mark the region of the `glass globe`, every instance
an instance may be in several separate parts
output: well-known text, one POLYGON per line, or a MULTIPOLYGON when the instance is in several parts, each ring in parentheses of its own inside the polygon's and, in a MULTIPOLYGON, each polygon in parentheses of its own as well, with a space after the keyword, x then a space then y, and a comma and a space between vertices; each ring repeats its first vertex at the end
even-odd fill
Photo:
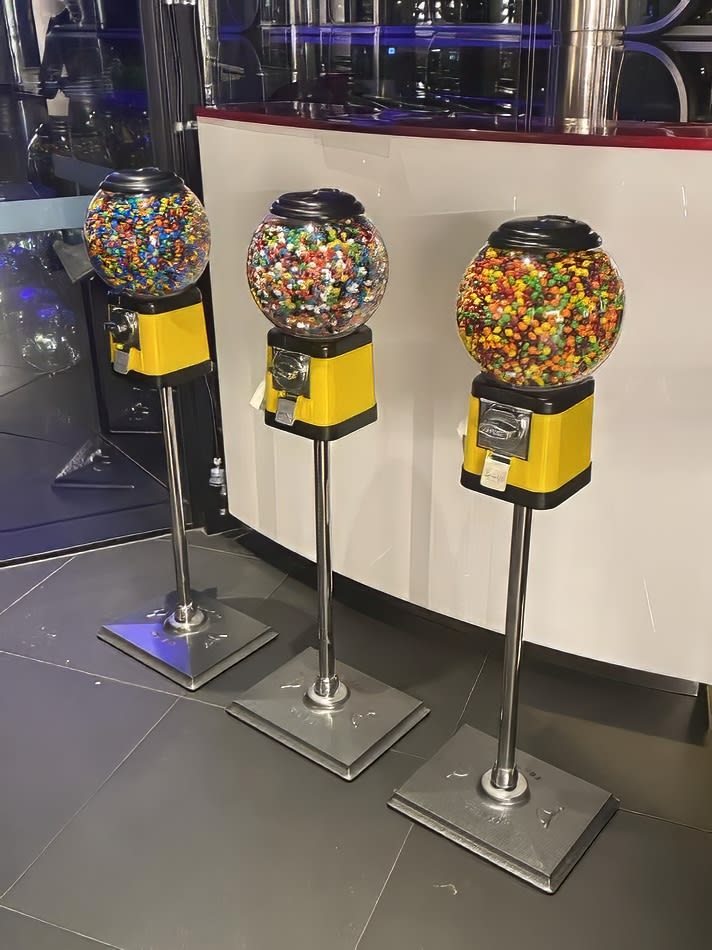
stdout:
POLYGON ((162 298, 180 293, 197 282, 208 263, 210 247, 210 227, 203 205, 178 176, 152 168, 110 173, 89 205, 84 226, 84 236, 90 260, 96 272, 115 293, 130 295, 140 299, 162 298))
POLYGON ((624 286, 613 260, 600 248, 601 238, 582 222, 558 215, 508 221, 491 234, 488 243, 471 262, 461 281, 457 304, 457 320, 461 341, 485 373, 502 383, 529 389, 552 388, 577 382, 591 374, 607 358, 619 339, 624 307, 624 286))
POLYGON ((388 256, 383 240, 374 225, 364 214, 363 205, 352 195, 333 189, 319 189, 314 191, 289 193, 279 197, 254 234, 247 254, 247 278, 254 301, 268 319, 278 327, 296 336, 321 339, 346 335, 366 323, 377 309, 384 295, 388 279, 388 256))

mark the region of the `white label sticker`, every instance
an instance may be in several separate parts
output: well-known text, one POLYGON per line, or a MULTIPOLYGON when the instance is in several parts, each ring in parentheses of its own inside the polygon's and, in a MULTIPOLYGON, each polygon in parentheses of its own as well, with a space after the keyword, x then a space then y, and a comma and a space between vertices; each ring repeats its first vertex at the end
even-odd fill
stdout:
POLYGON ((488 450, 480 480, 481 486, 490 490, 500 492, 504 492, 507 486, 508 477, 510 465, 510 459, 500 456, 495 455, 488 450))
POLYGON ((250 401, 250 405, 255 409, 260 411, 264 409, 264 404, 265 388, 266 386, 264 378, 255 391, 250 401))

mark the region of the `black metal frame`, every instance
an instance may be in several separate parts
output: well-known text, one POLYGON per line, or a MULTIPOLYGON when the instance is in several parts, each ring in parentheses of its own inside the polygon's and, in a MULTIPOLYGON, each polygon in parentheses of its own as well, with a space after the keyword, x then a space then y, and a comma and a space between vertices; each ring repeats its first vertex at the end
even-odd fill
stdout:
MULTIPOLYGON (((179 4, 167 5, 150 0, 139 0, 142 33, 144 42, 148 103, 155 162, 158 166, 177 172, 198 195, 203 196, 195 111, 203 102, 203 83, 197 7, 179 4)), ((190 503, 192 525, 204 526, 210 533, 224 530, 234 524, 234 520, 220 515, 218 491, 208 485, 209 466, 216 454, 222 456, 222 444, 215 448, 212 425, 204 422, 211 417, 212 408, 204 380, 198 380, 180 387, 177 401, 179 421, 183 435, 183 462, 190 503)), ((199 285, 203 296, 211 352, 215 354, 215 344, 209 274, 205 273, 199 285)), ((209 379, 217 416, 216 427, 220 438, 220 409, 217 388, 209 379)))

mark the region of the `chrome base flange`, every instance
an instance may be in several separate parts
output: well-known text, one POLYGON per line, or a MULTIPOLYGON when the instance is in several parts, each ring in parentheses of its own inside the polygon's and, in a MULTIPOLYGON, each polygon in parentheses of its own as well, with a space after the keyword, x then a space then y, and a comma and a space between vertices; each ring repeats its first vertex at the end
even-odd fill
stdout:
POLYGON ((429 710, 421 701, 343 664, 335 664, 340 684, 330 706, 315 691, 315 672, 318 667, 318 655, 316 649, 308 648, 237 698, 226 711, 230 714, 346 780, 355 778, 427 715, 429 710))
POLYGON ((153 607, 133 617, 105 624, 98 634, 99 638, 189 690, 193 692, 275 638, 278 633, 261 622, 206 596, 193 594, 193 603, 198 604, 187 618, 176 616, 177 611, 167 607, 153 607))
POLYGON ((610 793, 520 751, 518 755, 519 781, 514 793, 496 789, 491 782, 491 765, 497 753, 497 740, 465 725, 393 795, 389 803, 394 809, 546 892, 555 892, 618 808, 619 803, 610 793))

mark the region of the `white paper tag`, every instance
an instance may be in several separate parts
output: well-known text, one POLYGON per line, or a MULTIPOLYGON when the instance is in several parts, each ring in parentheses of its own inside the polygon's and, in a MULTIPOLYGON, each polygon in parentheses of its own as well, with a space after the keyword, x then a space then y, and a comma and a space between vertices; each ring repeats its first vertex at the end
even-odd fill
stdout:
POLYGON ((250 400, 250 405, 255 409, 260 411, 264 410, 264 400, 266 384, 263 378, 250 400))
POLYGON ((510 459, 502 456, 494 455, 491 451, 487 451, 480 481, 481 486, 493 491, 502 492, 506 490, 510 465, 510 459))

